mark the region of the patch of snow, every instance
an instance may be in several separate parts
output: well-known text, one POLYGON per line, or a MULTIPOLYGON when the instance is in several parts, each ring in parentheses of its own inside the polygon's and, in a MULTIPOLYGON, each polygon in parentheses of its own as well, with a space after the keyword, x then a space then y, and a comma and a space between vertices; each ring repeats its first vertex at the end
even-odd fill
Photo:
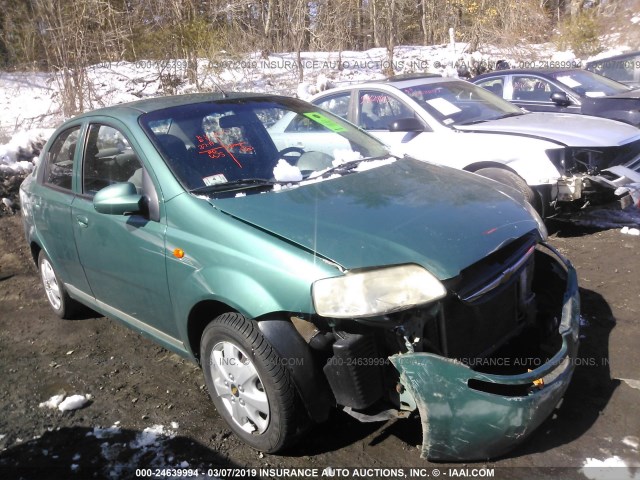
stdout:
POLYGON ((22 130, 14 134, 9 142, 0 146, 0 171, 4 172, 25 173, 31 172, 34 167, 34 157, 44 145, 53 132, 53 129, 40 129, 22 130))
POLYGON ((587 458, 581 471, 585 476, 591 480, 640 480, 640 473, 632 471, 625 462, 619 456, 614 456, 604 460, 600 460, 595 458, 587 458))
POLYGON ((348 162, 358 160, 363 158, 360 152, 358 152, 348 149, 335 149, 333 152, 334 161, 333 159, 332 164, 335 167, 348 162))
POLYGON ((366 161, 359 163, 355 170, 357 172, 362 172, 376 168, 394 163, 396 159, 392 157, 389 158, 376 160, 366 161))
POLYGON ((636 228, 630 228, 626 226, 622 228, 620 232, 623 234, 626 234, 634 236, 640 236, 640 230, 636 228))
POLYGON ((39 404, 40 409, 41 408, 49 408, 56 409, 61 404, 65 397, 64 393, 63 394, 55 395, 50 398, 46 401, 39 404))
MULTIPOLYGON (((140 467, 142 461, 147 468, 165 468, 169 469, 182 468, 187 468, 191 465, 186 461, 177 462, 173 453, 168 449, 167 440, 175 437, 179 424, 174 421, 169 428, 159 424, 146 428, 137 434, 134 440, 124 444, 118 438, 103 442, 100 446, 102 456, 108 463, 106 475, 115 478, 126 477, 126 473, 140 467)), ((103 430, 96 427, 94 432, 103 430)))
POLYGON ((638 450, 638 449, 640 445, 640 439, 636 436, 627 436, 622 439, 622 443, 636 450, 638 450))
POLYGON ((75 410, 81 408, 89 401, 90 397, 89 395, 84 395, 76 394, 78 395, 73 395, 66 398, 57 406, 60 411, 68 411, 75 410))
POLYGON ((280 159, 276 165, 273 170, 273 175, 276 181, 281 182, 296 182, 302 180, 303 176, 300 170, 297 166, 293 166, 289 164, 286 160, 280 159))

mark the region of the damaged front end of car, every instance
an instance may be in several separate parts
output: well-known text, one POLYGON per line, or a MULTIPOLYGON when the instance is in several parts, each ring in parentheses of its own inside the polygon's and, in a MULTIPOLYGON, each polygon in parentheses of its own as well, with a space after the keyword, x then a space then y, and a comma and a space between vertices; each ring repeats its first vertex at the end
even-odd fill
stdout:
POLYGON ((496 457, 518 445, 547 418, 560 401, 571 379, 577 354, 580 307, 576 274, 571 264, 550 246, 538 243, 533 236, 526 236, 500 249, 478 263, 467 268, 457 278, 442 282, 447 292, 431 303, 378 317, 360 318, 356 322, 332 319, 332 333, 315 335, 321 338, 328 355, 322 370, 337 402, 347 412, 361 421, 373 421, 410 416, 411 411, 418 411, 422 422, 423 434, 422 456, 434 461, 463 461, 496 457))
POLYGON ((617 204, 621 209, 638 202, 635 196, 636 186, 640 181, 640 139, 620 146, 598 147, 568 147, 546 151, 547 155, 558 170, 561 176, 548 192, 548 203, 559 214, 597 205, 617 204))
MULTIPOLYGON (((531 336, 525 348, 530 349, 536 338, 540 339, 541 351, 536 354, 500 349, 490 356, 467 359, 448 358, 424 352, 409 352, 392 356, 391 360, 400 373, 400 382, 414 398, 421 417, 423 432, 422 456, 431 460, 446 461, 479 460, 498 456, 518 445, 549 416, 561 399, 571 380, 577 357, 580 307, 576 273, 569 262, 554 254, 545 260, 544 273, 536 272, 558 285, 560 275, 565 285, 562 306, 542 291, 536 292, 540 302, 552 302, 560 315, 557 332, 544 339, 539 336, 531 336), (550 348, 553 342, 562 342, 557 350, 550 348)), ((544 317, 536 320, 544 330, 554 324, 557 318, 553 311, 545 310, 552 305, 541 305, 544 317)), ((540 250, 535 255, 547 255, 540 250)))

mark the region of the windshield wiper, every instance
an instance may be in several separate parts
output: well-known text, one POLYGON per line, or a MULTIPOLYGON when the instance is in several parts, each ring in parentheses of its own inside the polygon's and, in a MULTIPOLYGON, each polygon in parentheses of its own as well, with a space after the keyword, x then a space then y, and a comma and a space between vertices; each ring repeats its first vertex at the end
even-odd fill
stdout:
POLYGON ((198 187, 190 190, 190 193, 211 193, 225 191, 243 190, 257 188, 271 188, 275 185, 281 183, 270 180, 259 178, 246 178, 244 179, 240 179, 229 181, 224 183, 220 183, 198 187))
POLYGON ((350 171, 356 168, 361 162, 365 161, 369 161, 383 159, 389 156, 384 156, 362 158, 345 162, 322 171, 321 173, 312 177, 312 179, 325 177, 325 176, 336 173, 345 173, 350 171))

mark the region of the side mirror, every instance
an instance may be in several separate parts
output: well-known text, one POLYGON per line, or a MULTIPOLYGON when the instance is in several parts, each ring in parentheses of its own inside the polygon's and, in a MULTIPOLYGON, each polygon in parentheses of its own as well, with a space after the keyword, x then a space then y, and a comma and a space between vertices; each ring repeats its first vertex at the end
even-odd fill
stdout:
POLYGON ((143 197, 137 193, 136 188, 131 182, 123 182, 110 185, 102 189, 95 194, 93 201, 95 210, 100 213, 114 215, 122 215, 136 213, 140 212, 143 197))
POLYGON ((415 118, 411 117, 409 118, 403 118, 396 120, 389 125, 389 131, 394 132, 421 132, 425 130, 424 126, 421 121, 415 118))
POLYGON ((552 102, 558 106, 564 107, 569 105, 572 103, 571 101, 565 92, 556 92, 552 93, 550 98, 552 102))

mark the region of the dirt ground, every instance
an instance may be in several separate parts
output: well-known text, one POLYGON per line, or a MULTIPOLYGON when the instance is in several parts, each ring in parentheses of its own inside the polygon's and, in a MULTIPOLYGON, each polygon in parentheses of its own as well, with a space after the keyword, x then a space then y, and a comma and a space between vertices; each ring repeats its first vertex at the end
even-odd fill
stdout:
MULTIPOLYGON (((281 456, 261 454, 238 442, 216 412, 206 392, 203 377, 198 368, 112 320, 89 313, 76 321, 63 321, 51 314, 24 239, 20 214, 0 217, 0 479, 27 478, 133 478, 146 475, 137 468, 199 468, 202 479, 216 474, 222 479, 253 472, 224 472, 220 468, 355 468, 415 467, 424 469, 417 477, 453 476, 462 469, 496 468, 492 478, 596 478, 591 470, 579 471, 588 459, 606 460, 617 456, 623 462, 639 466, 638 439, 640 432, 640 237, 621 234, 619 229, 599 231, 571 228, 560 224, 550 242, 571 259, 578 271, 581 290, 583 321, 580 361, 571 385, 557 411, 524 444, 501 459, 485 463, 443 465, 422 460, 416 447, 422 442, 419 419, 363 424, 338 411, 326 424, 316 426, 304 440, 281 456), (92 395, 88 404, 79 410, 64 412, 38 406, 56 393, 92 395)), ((640 479, 640 468, 610 469, 604 478, 640 479)), ((273 471, 234 477, 283 478, 287 470, 273 471)), ((172 472, 165 472, 155 478, 170 478, 172 472)))

